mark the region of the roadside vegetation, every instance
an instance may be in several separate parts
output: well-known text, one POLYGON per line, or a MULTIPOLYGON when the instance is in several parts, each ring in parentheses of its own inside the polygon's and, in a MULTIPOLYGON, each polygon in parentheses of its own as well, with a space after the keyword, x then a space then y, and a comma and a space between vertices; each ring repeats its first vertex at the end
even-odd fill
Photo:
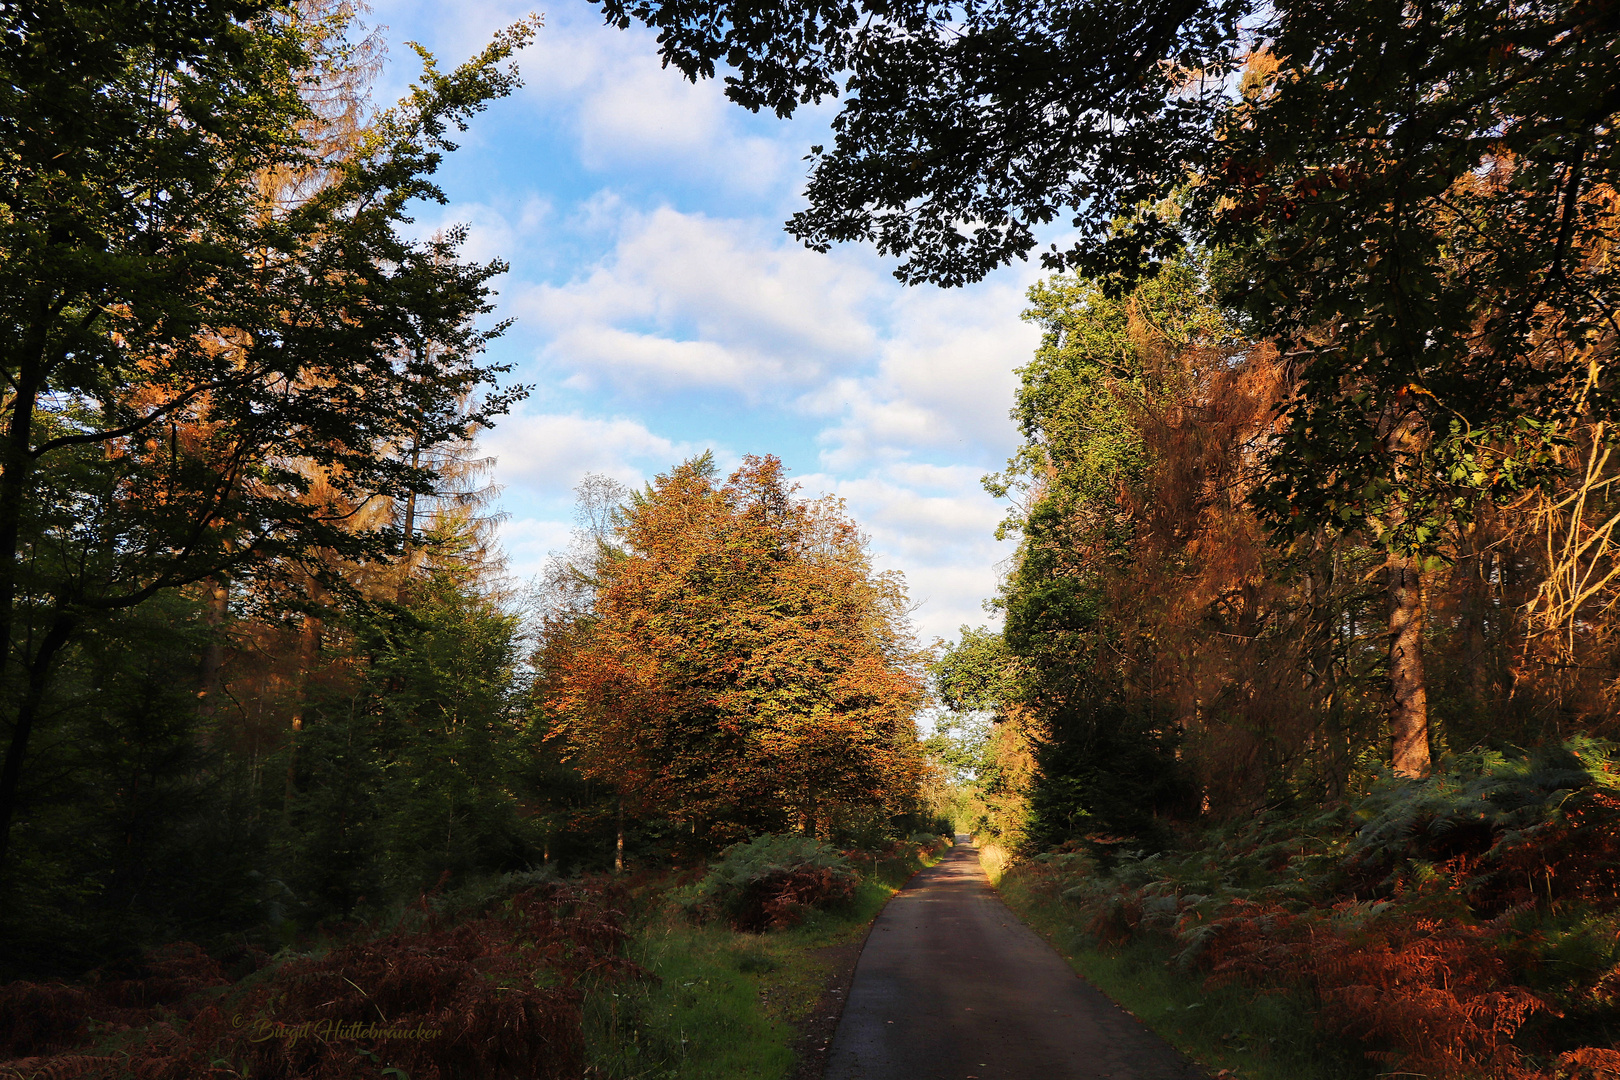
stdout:
MULTIPOLYGON (((1605 538, 1613 513, 1603 424, 1578 422, 1533 453, 1564 463, 1505 505, 1487 506, 1455 488, 1436 502, 1416 479, 1363 504, 1368 517, 1281 529, 1267 508, 1268 486, 1284 482, 1256 450, 1299 388, 1269 343, 1249 340, 1215 301, 1218 263, 1197 258, 1117 298, 1096 283, 1060 275, 1032 289, 1029 317, 1045 331, 1014 408, 1026 443, 990 487, 1013 502, 1004 530, 1021 544, 996 601, 1006 616, 1001 630, 967 628, 933 666, 937 694, 953 714, 936 728, 934 746, 970 794, 971 816, 1007 895, 1146 1020, 1237 1074, 1355 1076, 1360 1069, 1519 1080, 1607 1076, 1620 1069, 1619 816, 1614 758, 1618 557, 1605 538), (1429 516, 1420 544, 1394 539, 1420 508, 1429 516), (1587 582, 1573 607, 1561 600, 1571 573, 1587 582), (1183 980, 1122 975, 1156 963, 1183 980)), ((1413 451, 1435 471, 1444 448, 1432 440, 1413 451)), ((1530 443, 1498 447, 1501 468, 1530 443)))
POLYGON ((788 228, 814 247, 868 239, 911 281, 956 287, 1030 253, 1066 220, 1026 314, 1042 335, 1011 402, 1021 442, 985 488, 1007 502, 998 622, 929 648, 913 638, 905 580, 882 570, 840 499, 802 497, 778 457, 693 455, 633 491, 599 475, 579 482, 578 532, 532 590, 506 575, 480 436, 530 391, 485 359, 501 262, 464 259, 464 227, 419 239, 412 214, 449 198, 434 179, 457 134, 520 85, 513 59, 542 28, 532 16, 450 71, 423 53, 417 81, 392 108, 372 106, 381 48, 350 0, 187 4, 68 1, 0 6, 0 1055, 9 1077, 620 1077, 781 1075, 814 995, 819 951, 852 940, 946 816, 973 824, 1002 890, 1103 985, 1201 1058, 1253 1077, 1422 1075, 1471 1080, 1589 1080, 1620 1075, 1620 383, 1610 377, 1620 342, 1620 42, 1609 5, 1582 0, 1312 0, 927 4, 600 0, 612 23, 649 22, 667 63, 778 115, 840 95, 834 138, 812 150, 805 206, 788 228), (307 1037, 321 1023, 373 1033, 307 1037))
POLYGON ((1 123, 17 151, 0 168, 5 443, 0 466, 0 1078, 383 1080, 784 1075, 830 968, 817 952, 852 941, 949 827, 916 725, 928 688, 902 576, 874 568, 865 535, 836 499, 803 497, 777 457, 749 456, 726 475, 703 453, 632 491, 596 475, 579 480, 578 531, 537 583, 514 582, 495 538, 495 490, 477 438, 528 392, 481 355, 507 324, 488 320, 502 262, 464 262, 460 228, 417 241, 408 212, 447 198, 433 183, 453 133, 520 85, 514 58, 542 27, 537 16, 502 31, 466 64, 444 71, 424 52, 418 82, 390 109, 370 102, 381 46, 348 0, 274 3, 58 5, 0 14, 1 123))
POLYGON ((670 891, 652 890, 633 930, 626 953, 655 977, 628 985, 604 985, 586 997, 588 1052, 595 1075, 623 1080, 653 1080, 664 1077, 698 1080, 772 1080, 795 1075, 806 1024, 818 1006, 840 1009, 843 1001, 825 999, 824 988, 838 966, 852 964, 872 922, 889 898, 919 869, 937 862, 951 841, 943 836, 919 835, 878 852, 854 852, 846 864, 855 878, 852 889, 829 902, 803 908, 789 925, 757 931, 741 929, 729 918, 692 918, 704 910, 705 886, 719 885, 713 875, 700 884, 670 891))
POLYGON ((1612 1076, 1620 1028, 1620 771, 1612 745, 1582 738, 1523 757, 1487 753, 1459 757, 1421 786, 1388 778, 1355 803, 1322 813, 1269 815, 1188 836, 1162 850, 1099 853, 1080 843, 1037 854, 1000 874, 1002 896, 1071 959, 1076 969, 1185 1051, 1238 1077, 1358 1077, 1397 1071, 1437 1076, 1490 1075, 1522 1080, 1612 1076))
POLYGON ((8 1080, 121 1077, 179 1080, 200 1076, 269 1078, 389 1076, 631 1080, 786 1077, 798 1067, 804 1028, 840 965, 851 963, 869 925, 892 894, 950 843, 944 836, 923 833, 874 851, 845 853, 802 837, 761 837, 722 858, 693 884, 667 872, 563 882, 547 871, 477 879, 376 917, 299 939, 274 954, 251 944, 220 958, 187 941, 150 949, 134 961, 75 983, 15 981, 0 988, 0 1076, 8 1080), (757 929, 747 913, 763 891, 774 916, 757 929), (837 888, 827 888, 829 870, 838 871, 837 888))

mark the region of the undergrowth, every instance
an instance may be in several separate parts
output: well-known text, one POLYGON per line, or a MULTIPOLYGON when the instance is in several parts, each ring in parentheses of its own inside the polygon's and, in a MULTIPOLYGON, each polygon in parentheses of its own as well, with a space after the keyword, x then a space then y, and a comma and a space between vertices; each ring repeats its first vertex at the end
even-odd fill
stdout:
POLYGON ((7 1080, 132 1077, 138 1080, 251 1077, 255 1080, 347 1080, 354 1077, 437 1080, 475 1076, 492 1080, 574 1080, 585 1069, 581 984, 624 983, 645 976, 623 953, 622 890, 612 884, 508 880, 508 886, 445 905, 427 897, 390 927, 356 928, 344 938, 273 958, 250 950, 247 976, 231 980, 220 959, 187 942, 152 951, 130 972, 99 971, 77 985, 13 983, 0 988, 0 1078, 7 1080))
POLYGON ((793 1028, 817 1002, 827 971, 816 951, 858 937, 887 899, 934 851, 911 841, 870 857, 870 873, 810 902, 802 880, 764 894, 784 929, 766 933, 739 932, 720 919, 699 923, 667 875, 631 881, 560 881, 542 872, 475 881, 449 894, 431 894, 370 924, 351 923, 271 955, 252 945, 213 955, 187 941, 155 949, 123 968, 98 970, 76 983, 13 983, 0 986, 0 1080, 247 1080, 539 1080, 774 1077, 791 1069, 793 1028))
POLYGON ((1271 814, 1202 836, 1179 851, 1109 856, 1106 868, 1083 844, 1041 855, 1015 868, 1001 886, 1011 902, 1069 946, 1081 970, 1108 987, 1109 972, 1133 969, 1149 989, 1131 990, 1129 978, 1114 978, 1116 996, 1163 1031, 1173 1010, 1198 1005, 1222 1020, 1181 1024, 1188 1049, 1248 1077, 1353 1077, 1361 1059, 1381 1072, 1489 1080, 1585 1080, 1620 1074, 1620 766, 1608 744, 1583 739, 1517 756, 1486 752, 1460 756, 1426 782, 1386 778, 1362 802, 1312 817, 1271 814), (1314 1060, 1297 1044, 1308 1017, 1322 1046, 1352 1045, 1357 1054, 1314 1060), (1220 1044, 1246 1041, 1243 1063, 1220 1044), (1159 991, 1149 971, 1170 972, 1159 991))
POLYGON ((1008 869, 997 890, 1018 915, 1050 941, 1078 973, 1177 1048, 1210 1068, 1244 1080, 1367 1080, 1380 1072, 1351 1045, 1313 1030, 1313 1014, 1307 1002, 1292 994, 1258 993, 1247 987, 1205 985, 1203 979, 1191 978, 1175 961, 1182 947, 1162 934, 1143 933, 1104 943, 1087 930, 1085 920, 1077 918, 1076 905, 1060 896, 1068 879, 1040 863, 1020 863, 1008 869))
POLYGON ((810 910, 837 904, 850 898, 859 879, 849 859, 830 845, 811 837, 765 835, 727 848, 692 894, 689 911, 698 914, 717 914, 727 919, 735 929, 756 932, 795 926, 810 910))
POLYGON ((848 853, 848 862, 859 866, 860 878, 850 893, 826 907, 807 910, 795 925, 767 932, 738 931, 723 918, 694 920, 689 896, 663 892, 633 927, 628 955, 656 979, 594 988, 585 1001, 589 1076, 617 1080, 773 1080, 789 1075, 796 1064, 792 1048, 800 1025, 817 1005, 833 963, 822 954, 835 947, 859 942, 884 904, 917 870, 936 861, 946 842, 933 836, 917 837, 878 853, 848 853))

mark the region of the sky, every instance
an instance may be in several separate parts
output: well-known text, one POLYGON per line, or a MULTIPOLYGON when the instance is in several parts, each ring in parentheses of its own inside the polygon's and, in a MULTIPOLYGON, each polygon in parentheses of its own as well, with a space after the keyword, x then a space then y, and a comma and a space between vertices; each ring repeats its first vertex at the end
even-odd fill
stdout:
MULTIPOLYGON (((727 472, 747 453, 780 456, 805 495, 837 494, 868 535, 878 568, 905 573, 921 640, 954 637, 958 627, 995 621, 983 608, 1012 546, 993 537, 1005 508, 983 490, 979 478, 1002 467, 1018 441, 1010 416, 1018 367, 1032 355, 1039 333, 1019 318, 1038 268, 1016 263, 963 290, 900 285, 890 263, 858 244, 815 254, 785 234, 781 223, 803 204, 807 147, 827 140, 833 105, 806 109, 787 121, 751 114, 727 101, 715 82, 692 85, 660 64, 651 32, 608 28, 586 0, 560 0, 541 11, 545 26, 517 61, 526 85, 476 118, 437 177, 450 202, 422 210, 415 227, 426 233, 457 222, 468 225, 467 258, 506 260, 494 317, 515 320, 489 357, 512 366, 510 380, 534 386, 530 397, 481 440, 501 486, 502 540, 514 575, 528 579, 569 542, 575 486, 588 473, 605 474, 635 487, 706 449, 727 472)), ((374 92, 381 103, 399 96, 418 69, 412 40, 449 68, 477 52, 496 30, 529 14, 527 3, 374 0, 369 20, 388 42, 389 63, 374 92)))

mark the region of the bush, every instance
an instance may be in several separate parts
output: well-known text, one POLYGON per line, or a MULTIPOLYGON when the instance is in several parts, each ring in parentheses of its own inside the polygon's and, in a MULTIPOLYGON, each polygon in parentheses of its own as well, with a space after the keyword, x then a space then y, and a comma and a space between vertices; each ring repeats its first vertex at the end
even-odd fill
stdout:
POLYGON ((1620 1051, 1608 1049, 1620 1027, 1620 751, 1608 743, 1583 738, 1517 755, 1483 752, 1459 756, 1425 781, 1389 777, 1358 803, 1310 818, 1273 813, 1205 834, 1189 849, 1096 858, 1094 851, 1057 850, 1036 857, 1019 870, 1027 885, 1062 899, 1097 944, 1116 947, 1152 935, 1179 948, 1178 967, 1206 974, 1210 989, 1232 981, 1264 991, 1295 990, 1314 1004, 1319 1028, 1357 1040, 1383 1066, 1410 1073, 1515 1080, 1551 1080, 1620 1075, 1620 1051))
POLYGON ((264 1080, 349 1080, 395 1074, 429 1080, 476 1076, 482 1080, 570 1080, 584 1073, 583 983, 641 978, 643 971, 623 957, 622 891, 590 884, 568 885, 513 876, 465 897, 451 920, 424 899, 416 914, 377 936, 358 934, 324 952, 290 956, 231 987, 220 964, 192 944, 181 943, 148 953, 132 979, 97 978, 80 987, 18 983, 0 987, 0 1080, 47 1077, 99 1080, 131 1076, 147 1080, 184 1080, 206 1076, 250 1076, 264 1080))
POLYGON ((698 887, 698 908, 724 915, 737 929, 756 932, 791 926, 799 922, 808 910, 851 898, 859 877, 844 856, 825 843, 808 837, 766 835, 728 847, 698 887))

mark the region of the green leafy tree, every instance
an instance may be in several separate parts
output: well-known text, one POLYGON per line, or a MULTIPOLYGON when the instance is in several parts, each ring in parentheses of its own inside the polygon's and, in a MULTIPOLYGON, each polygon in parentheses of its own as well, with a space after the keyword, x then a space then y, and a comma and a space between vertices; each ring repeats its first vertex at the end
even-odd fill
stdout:
POLYGON ((1033 287, 1026 318, 1043 328, 1042 342, 1030 364, 1019 370, 1021 382, 1013 414, 1026 439, 1004 473, 986 479, 990 492, 1016 500, 1004 529, 1020 532, 1020 549, 999 601, 1006 613, 1005 646, 1021 675, 1000 693, 1030 711, 1039 723, 1033 739, 1036 773, 1031 795, 1031 839, 1053 842, 1079 834, 1153 836, 1155 814, 1185 809, 1189 778, 1176 753, 1182 732, 1170 710, 1134 695, 1129 671, 1143 645, 1122 613, 1121 577, 1140 556, 1139 543, 1153 499, 1140 496, 1158 483, 1156 455, 1146 436, 1156 400, 1197 378, 1175 362, 1181 353, 1227 354, 1238 347, 1233 330, 1209 300, 1201 267, 1184 259, 1121 299, 1112 298, 1094 284, 1063 276, 1033 287))
POLYGON ((520 815, 529 736, 524 723, 525 686, 518 669, 519 617, 504 608, 477 554, 478 539, 466 514, 458 521, 448 515, 426 537, 437 556, 400 603, 369 606, 349 618, 341 672, 312 695, 278 843, 285 878, 313 915, 347 914, 364 900, 379 903, 432 886, 445 873, 461 881, 471 873, 519 870, 538 860, 536 837, 520 815))
POLYGON ((1009 841, 1022 835, 1032 760, 1029 714, 1021 707, 1018 664, 1001 633, 985 627, 975 629, 963 625, 956 641, 945 646, 929 666, 936 695, 944 710, 935 716, 933 731, 925 744, 949 773, 955 804, 953 810, 958 823, 1009 841))
POLYGON ((957 639, 928 665, 935 692, 946 711, 935 718, 934 728, 925 744, 951 772, 957 784, 985 783, 995 766, 990 753, 990 730, 995 714, 1016 697, 1011 661, 1000 633, 988 629, 963 626, 957 639))
POLYGON ((250 2, 185 7, 141 3, 17 5, 0 14, 0 247, 0 364, 7 390, 0 404, 0 679, 8 738, 0 784, 0 859, 11 824, 30 740, 57 656, 93 621, 192 581, 282 573, 312 550, 363 561, 398 549, 397 528, 350 528, 352 509, 378 497, 432 491, 432 472, 401 460, 393 447, 450 443, 506 408, 514 392, 492 393, 470 414, 455 405, 500 370, 477 360, 493 331, 475 328, 500 265, 457 262, 458 232, 424 244, 400 234, 412 201, 444 199, 431 180, 456 126, 517 84, 504 61, 534 33, 532 23, 504 30, 484 52, 453 72, 440 72, 425 52, 422 81, 347 147, 316 137, 328 126, 301 91, 337 47, 328 26, 313 27, 282 7, 250 2))

